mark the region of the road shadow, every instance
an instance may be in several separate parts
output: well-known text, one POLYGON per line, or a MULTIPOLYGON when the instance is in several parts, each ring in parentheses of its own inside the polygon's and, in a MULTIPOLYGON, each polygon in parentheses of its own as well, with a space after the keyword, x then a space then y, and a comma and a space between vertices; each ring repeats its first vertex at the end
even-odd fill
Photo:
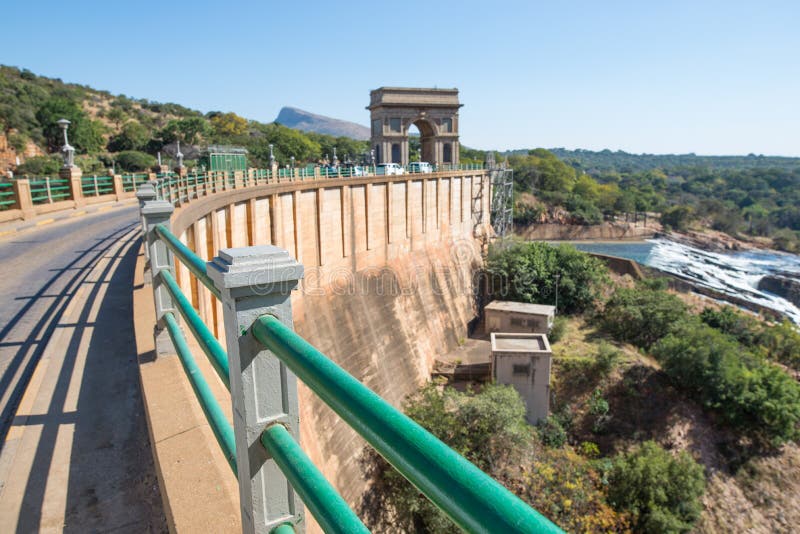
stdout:
MULTIPOLYGON (((137 359, 132 323, 132 283, 138 248, 138 235, 128 226, 103 238, 109 246, 98 247, 98 252, 87 265, 86 272, 69 292, 74 293, 81 284, 89 284, 84 306, 73 328, 46 413, 38 415, 28 422, 41 425, 41 433, 25 489, 17 529, 17 533, 37 531, 41 526, 46 488, 50 485, 67 483, 63 532, 167 532, 152 456, 138 378, 137 359), (54 456, 70 437, 72 442, 66 481, 53 475, 54 456), (68 398, 76 394, 78 382, 76 410, 65 412, 68 398), (105 256, 108 260, 102 271, 91 273, 94 264, 105 256), (85 350, 86 361, 80 366, 80 350, 85 350), (72 437, 65 428, 67 424, 73 425, 72 437), (92 323, 92 311, 96 309, 96 317, 92 323), (120 246, 112 253, 115 243, 120 246)), ((55 319, 52 328, 67 326, 55 319)), ((60 319, 64 307, 58 309, 60 319)))

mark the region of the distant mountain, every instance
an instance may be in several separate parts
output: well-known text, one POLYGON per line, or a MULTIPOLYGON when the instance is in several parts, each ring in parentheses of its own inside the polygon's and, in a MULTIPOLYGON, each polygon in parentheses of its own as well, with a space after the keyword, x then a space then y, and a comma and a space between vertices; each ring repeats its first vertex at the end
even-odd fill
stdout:
POLYGON ((351 122, 315 114, 297 108, 289 107, 283 107, 275 121, 280 124, 291 128, 303 131, 320 133, 335 136, 343 136, 358 140, 368 140, 370 137, 370 129, 365 126, 351 122))

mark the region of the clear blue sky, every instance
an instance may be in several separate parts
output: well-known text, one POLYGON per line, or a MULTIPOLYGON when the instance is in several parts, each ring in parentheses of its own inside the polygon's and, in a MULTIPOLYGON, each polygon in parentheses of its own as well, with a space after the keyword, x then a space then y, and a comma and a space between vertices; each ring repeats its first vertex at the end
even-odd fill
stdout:
POLYGON ((382 85, 459 87, 462 104, 461 143, 477 148, 567 147, 657 153, 739 154, 756 153, 800 156, 800 1, 696 1, 477 2, 473 1, 327 2, 312 1, 186 2, 47 1, 5 3, 0 34, 0 63, 134 97, 176 103, 202 110, 232 111, 251 119, 270 122, 284 104, 367 125, 369 91, 382 85))

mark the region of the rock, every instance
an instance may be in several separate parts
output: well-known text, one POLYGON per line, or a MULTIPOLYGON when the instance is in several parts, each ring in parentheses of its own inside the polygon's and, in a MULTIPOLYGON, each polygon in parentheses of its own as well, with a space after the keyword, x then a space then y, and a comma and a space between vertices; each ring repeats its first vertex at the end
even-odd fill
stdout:
POLYGON ((759 280, 758 289, 770 292, 782 297, 788 300, 797 306, 800 306, 800 281, 795 277, 787 276, 780 274, 774 275, 767 275, 759 280))

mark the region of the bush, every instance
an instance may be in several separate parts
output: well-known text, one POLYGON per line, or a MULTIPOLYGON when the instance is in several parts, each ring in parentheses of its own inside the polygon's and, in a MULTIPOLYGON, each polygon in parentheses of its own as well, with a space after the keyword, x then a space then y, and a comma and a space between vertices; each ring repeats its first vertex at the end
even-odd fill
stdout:
POLYGON ((16 176, 32 175, 33 176, 52 176, 57 175, 63 164, 63 159, 59 156, 38 156, 26 159, 25 162, 18 166, 15 171, 16 176))
POLYGON ((590 307, 598 297, 602 287, 607 280, 607 270, 601 261, 568 245, 553 246, 542 242, 523 243, 517 242, 505 248, 491 250, 487 264, 487 270, 490 277, 490 291, 497 298, 522 302, 545 304, 555 304, 556 296, 556 283, 558 290, 558 309, 569 313, 580 312, 590 307))
POLYGON ((622 356, 620 351, 611 345, 605 342, 602 342, 595 357, 594 371, 602 377, 607 377, 614 368, 622 356))
POLYGON ((785 372, 747 351, 732 338, 700 322, 686 322, 679 329, 663 338, 653 346, 652 352, 676 385, 688 390, 693 397, 707 407, 715 410, 731 425, 745 431, 760 444, 775 446, 800 437, 800 385, 785 372))
POLYGON ((559 448, 565 446, 567 439, 567 434, 560 421, 555 415, 549 415, 544 421, 540 421, 536 428, 540 439, 544 445, 553 448, 559 448))
POLYGON ((155 165, 156 161, 154 157, 143 152, 135 151, 124 151, 117 154, 116 159, 116 163, 122 170, 132 172, 146 170, 155 165))
POLYGON ((601 324, 604 330, 608 332, 618 340, 630 342, 642 348, 647 348, 673 330, 682 321, 688 318, 687 308, 679 298, 665 291, 648 289, 641 286, 634 288, 618 288, 606 305, 601 324))
POLYGON ((633 530, 640 532, 667 533, 688 532, 700 516, 702 509, 701 498, 705 490, 705 481, 703 467, 697 463, 684 451, 675 458, 653 441, 648 441, 632 452, 619 455, 616 459, 609 478, 609 499, 616 509, 631 512, 633 530))
POLYGON ((553 325, 548 336, 548 340, 551 345, 561 340, 566 332, 567 323, 567 319, 562 316, 555 317, 553 325))

